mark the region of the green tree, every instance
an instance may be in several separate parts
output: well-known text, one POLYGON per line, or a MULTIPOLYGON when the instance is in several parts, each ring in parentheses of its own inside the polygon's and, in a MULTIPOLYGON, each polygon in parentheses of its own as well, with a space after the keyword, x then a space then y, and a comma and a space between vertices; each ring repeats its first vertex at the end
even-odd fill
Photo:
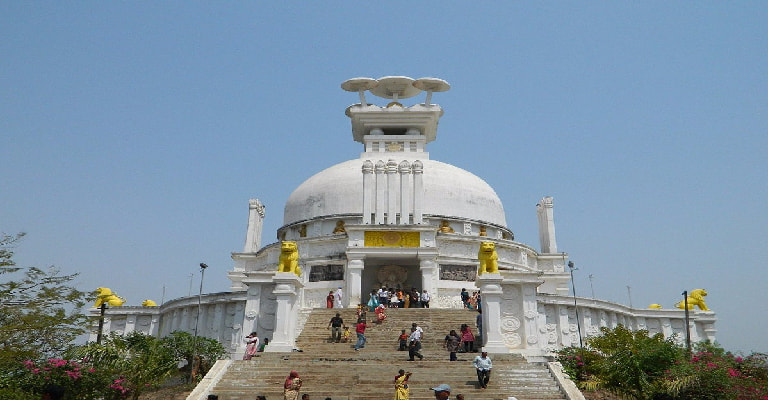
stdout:
POLYGON ((56 356, 69 347, 76 337, 86 332, 87 320, 81 309, 85 303, 87 293, 78 290, 69 284, 78 274, 63 275, 54 267, 46 269, 17 267, 13 259, 13 250, 15 243, 23 237, 24 233, 12 236, 3 234, 0 238, 0 302, 0 370, 7 371, 12 370, 25 360, 36 360, 56 356))
POLYGON ((563 364, 566 371, 583 388, 593 389, 599 387, 627 397, 642 400, 649 400, 664 392, 662 381, 665 373, 683 357, 683 349, 675 344, 671 339, 664 339, 662 333, 650 336, 646 330, 632 331, 620 325, 613 329, 601 328, 601 335, 587 339, 586 349, 566 348, 559 352, 558 360, 563 364))
POLYGON ((227 354, 227 350, 219 341, 212 339, 200 337, 196 338, 187 332, 175 331, 168 336, 162 339, 163 343, 172 350, 177 360, 185 365, 182 371, 187 382, 193 381, 193 366, 197 364, 194 356, 198 356, 199 366, 195 376, 196 380, 200 377, 204 376, 217 360, 222 358, 227 354))
POLYGON ((84 359, 97 370, 110 371, 113 379, 110 387, 118 394, 126 395, 135 400, 147 389, 159 385, 177 369, 177 360, 172 349, 161 340, 149 335, 138 332, 133 332, 123 336, 112 333, 105 338, 101 344, 92 342, 74 350, 70 354, 73 358, 84 359))

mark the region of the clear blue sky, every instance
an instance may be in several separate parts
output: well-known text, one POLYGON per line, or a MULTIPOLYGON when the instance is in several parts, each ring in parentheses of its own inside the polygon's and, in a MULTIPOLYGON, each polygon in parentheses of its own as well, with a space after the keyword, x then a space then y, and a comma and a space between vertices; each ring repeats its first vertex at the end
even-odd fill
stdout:
POLYGON ((249 198, 259 198, 268 207, 263 244, 273 242, 290 192, 316 171, 358 156, 362 146, 354 142, 344 108, 358 98, 340 89, 340 82, 356 76, 437 76, 452 83, 451 91, 433 96, 445 110, 436 141, 428 147, 432 158, 462 167, 482 177, 497 190, 517 239, 538 248, 535 205, 544 194, 554 196, 558 245, 576 264, 576 293, 591 297, 590 274, 596 297, 627 304, 643 307, 656 302, 671 307, 684 289, 707 288, 709 306, 719 314, 718 341, 730 350, 767 352, 768 222, 768 2, 616 2, 384 2, 108 2, 0 1, 0 155, 3 167, 0 191, 0 232, 28 232, 15 254, 21 266, 57 266, 65 273, 79 272, 78 285, 87 290, 106 285, 135 305, 146 298, 166 300, 187 295, 193 273, 193 294, 199 284, 199 262, 208 263, 204 292, 227 291, 230 253, 243 250, 249 198))

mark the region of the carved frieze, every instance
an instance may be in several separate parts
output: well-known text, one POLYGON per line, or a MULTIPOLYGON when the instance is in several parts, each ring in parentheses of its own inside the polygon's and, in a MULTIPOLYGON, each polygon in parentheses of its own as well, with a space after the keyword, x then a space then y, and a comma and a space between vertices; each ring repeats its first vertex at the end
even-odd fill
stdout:
POLYGON ((378 284, 390 288, 403 288, 404 285, 407 279, 407 271, 404 267, 396 265, 387 265, 380 268, 377 275, 378 284))
POLYGON ((469 265, 444 265, 440 264, 440 280, 464 281, 475 282, 477 275, 477 270, 475 266, 469 265))
POLYGON ((344 265, 313 265, 310 272, 309 279, 310 282, 330 281, 343 280, 344 278, 344 265))
POLYGON ((379 231, 366 231, 364 234, 365 247, 420 247, 420 232, 379 231))

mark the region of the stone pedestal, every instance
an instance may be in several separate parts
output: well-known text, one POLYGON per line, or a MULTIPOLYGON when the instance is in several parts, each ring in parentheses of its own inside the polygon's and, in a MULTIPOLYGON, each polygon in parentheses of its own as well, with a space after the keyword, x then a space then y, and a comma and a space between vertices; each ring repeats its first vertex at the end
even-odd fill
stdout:
POLYGON ((486 273, 479 276, 476 283, 481 292, 482 298, 482 314, 483 328, 485 339, 483 350, 489 353, 509 353, 509 350, 504 343, 501 331, 501 312, 502 278, 500 274, 496 273, 486 273))
POLYGON ((297 295, 299 291, 303 286, 298 276, 292 273, 285 272, 275 274, 273 280, 275 287, 273 293, 276 297, 277 308, 275 315, 275 328, 273 333, 273 337, 268 346, 264 347, 266 352, 291 352, 295 347, 296 331, 296 327, 298 312, 297 295))

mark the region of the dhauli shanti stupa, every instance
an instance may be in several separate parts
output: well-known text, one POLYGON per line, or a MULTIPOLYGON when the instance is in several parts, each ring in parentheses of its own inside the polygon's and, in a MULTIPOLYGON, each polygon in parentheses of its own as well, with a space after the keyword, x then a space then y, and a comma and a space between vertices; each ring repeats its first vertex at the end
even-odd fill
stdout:
MULTIPOLYGON (((568 256, 557 247, 552 197, 542 197, 530 217, 538 219, 538 247, 516 241, 513 231, 506 223, 503 203, 492 187, 481 178, 457 166, 431 159, 426 146, 436 140, 443 109, 432 101, 433 93, 449 91, 450 85, 441 79, 397 77, 357 78, 342 82, 341 89, 356 93, 360 102, 347 107, 344 114, 350 119, 353 140, 362 144, 363 151, 359 157, 330 166, 298 185, 285 203, 283 223, 276 233, 277 242, 261 246, 265 206, 257 199, 250 200, 244 249, 232 253, 231 291, 175 299, 158 306, 124 306, 107 308, 103 321, 103 333, 139 331, 162 337, 178 330, 220 340, 237 359, 244 353, 244 338, 250 331, 271 339, 267 352, 290 352, 312 308, 325 308, 328 292, 342 288, 344 308, 367 302, 369 293, 383 286, 428 291, 431 295, 430 308, 462 308, 460 289, 482 292, 484 349, 491 353, 518 353, 530 358, 546 357, 559 348, 579 344, 579 339, 597 335, 600 328, 620 325, 685 340, 685 312, 677 308, 634 308, 608 301, 571 296, 568 256), (414 97, 424 99, 420 104, 404 105, 414 97), (477 272, 482 258, 486 271, 477 272)), ((689 328, 692 341, 715 340, 715 313, 698 309, 690 312, 689 328)), ((92 308, 91 315, 98 316, 100 311, 92 308)), ((95 327, 90 340, 97 336, 95 327)))

